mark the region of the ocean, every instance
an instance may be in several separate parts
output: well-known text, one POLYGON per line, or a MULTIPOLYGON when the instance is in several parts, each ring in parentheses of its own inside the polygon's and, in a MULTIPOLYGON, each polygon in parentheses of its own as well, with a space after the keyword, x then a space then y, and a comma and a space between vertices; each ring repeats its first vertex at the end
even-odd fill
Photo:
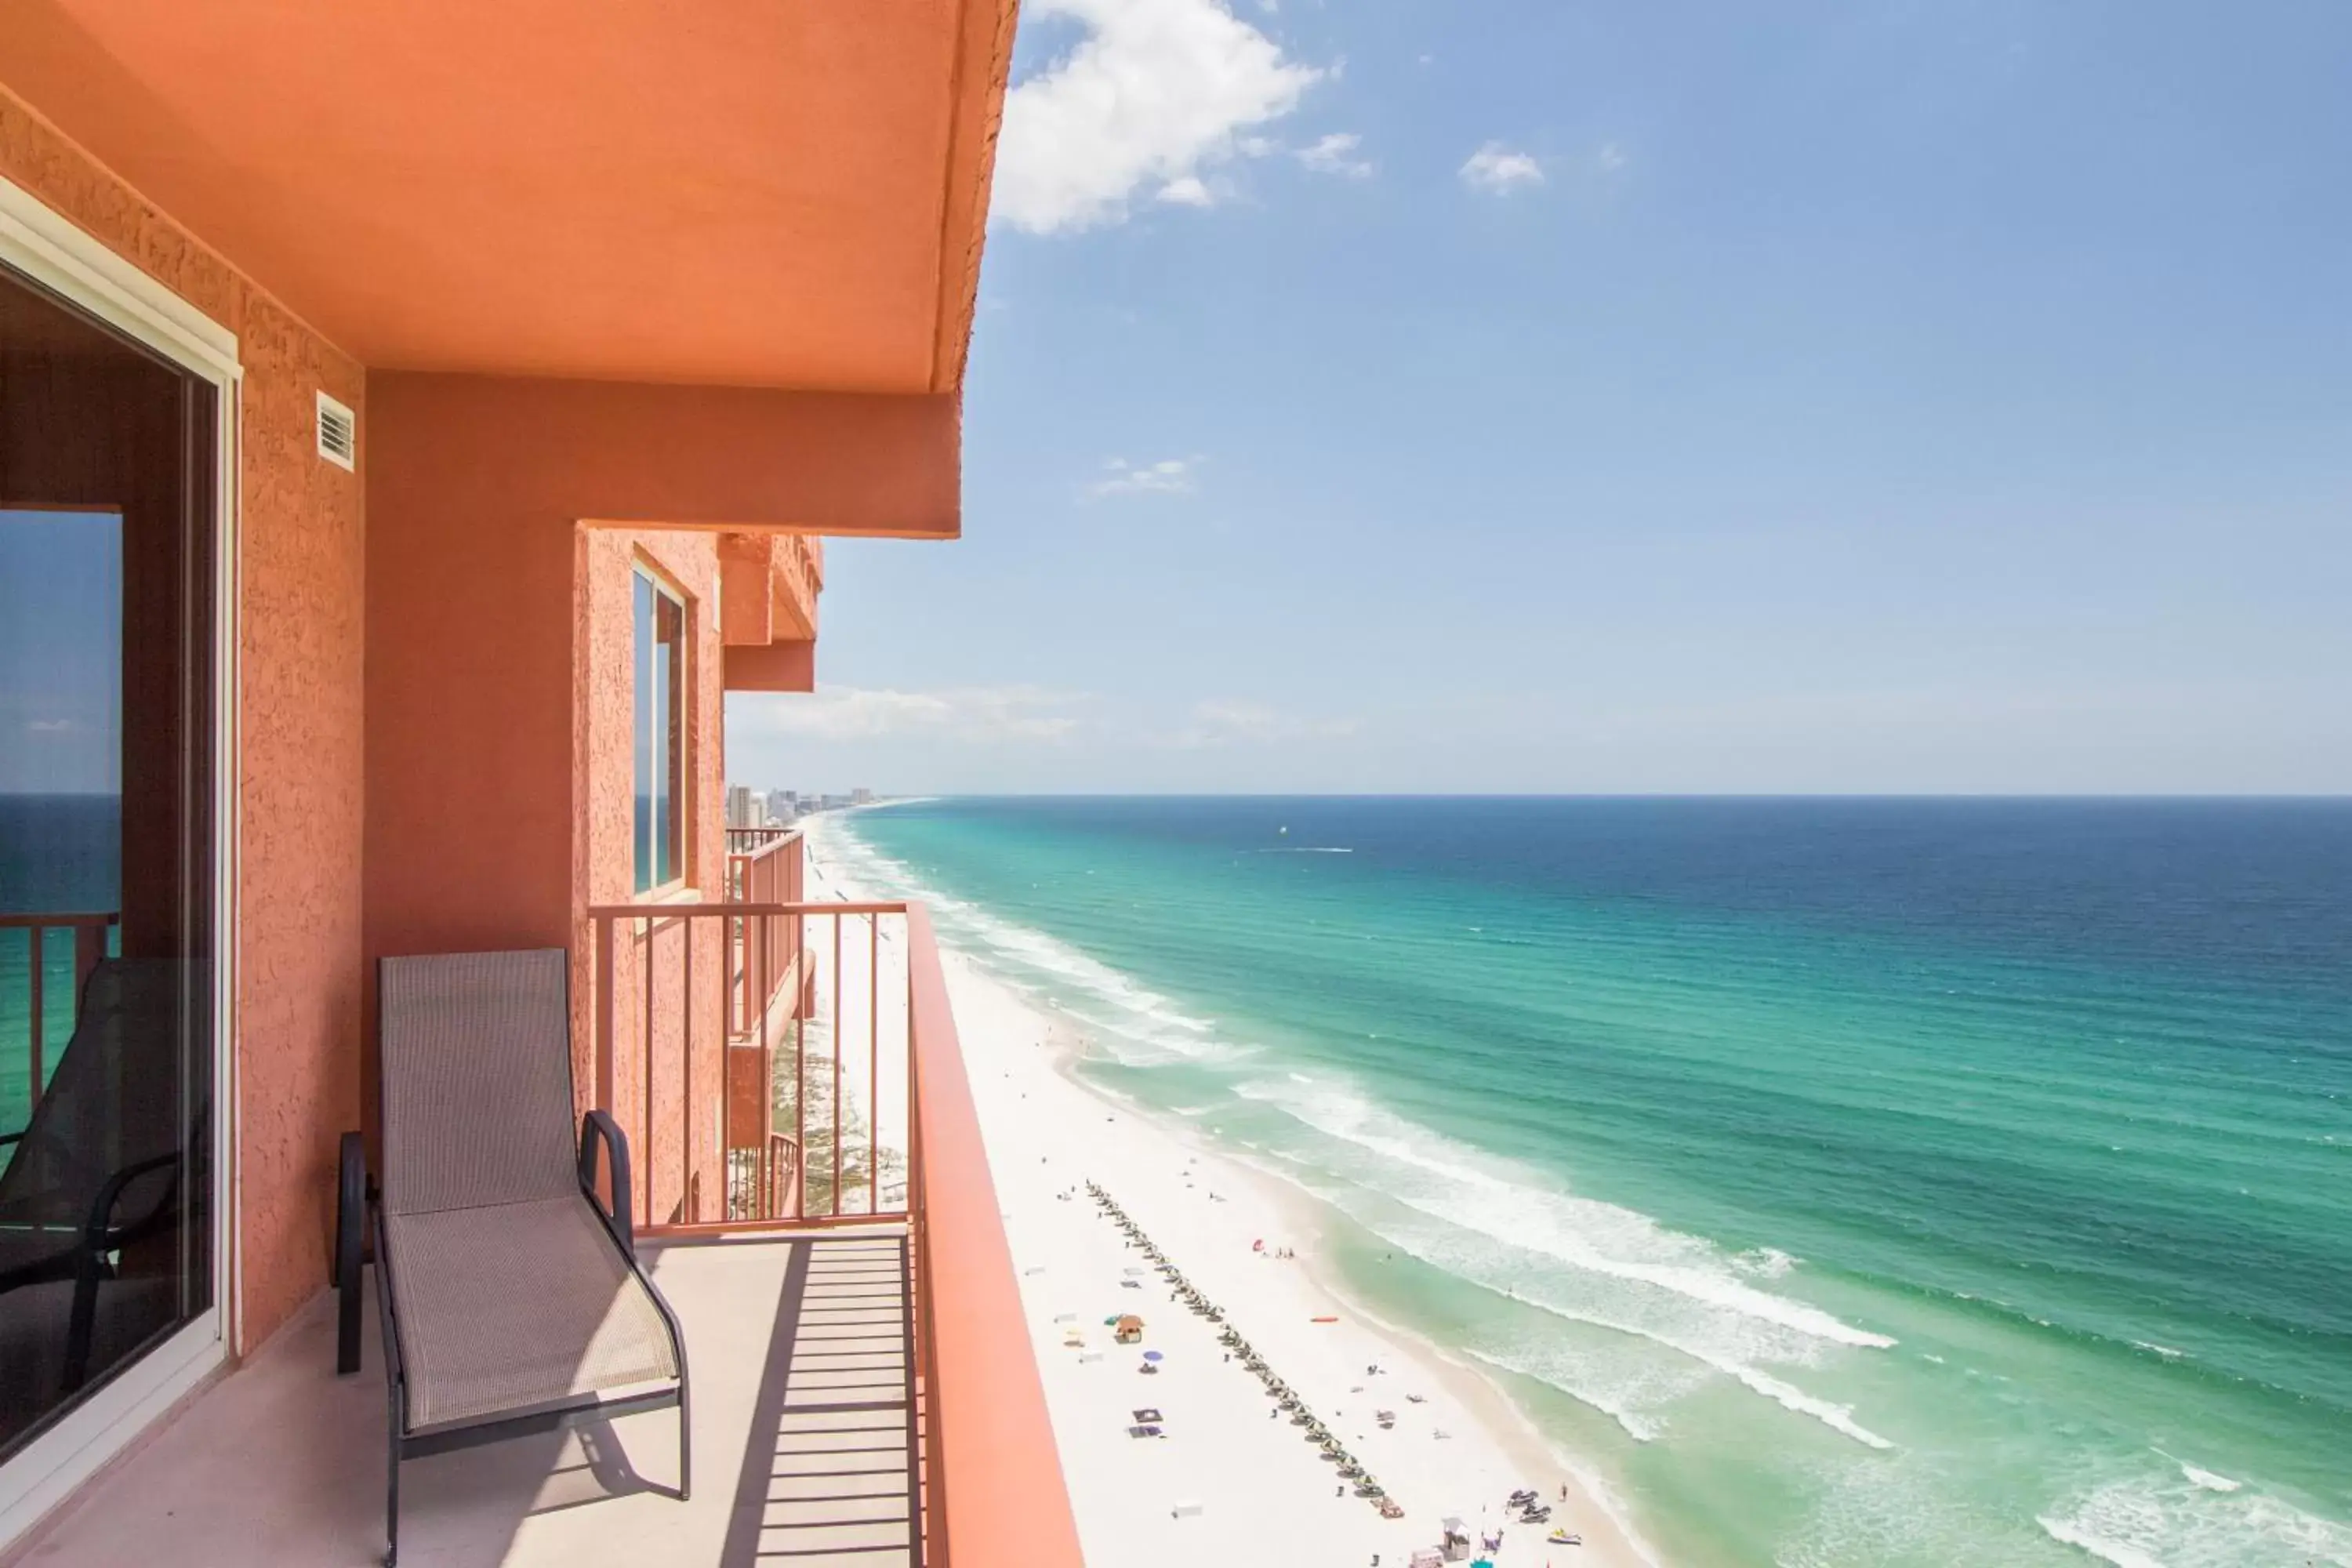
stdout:
POLYGON ((1072 1017, 1088 1038, 1083 1077, 1288 1182, 1323 1205, 1335 1285, 1486 1373, 1611 1495, 1663 1563, 1737 1565, 2352 1565, 2352 802, 1058 798, 935 800, 822 819, 817 847, 869 887, 931 900, 941 938, 1072 1017))

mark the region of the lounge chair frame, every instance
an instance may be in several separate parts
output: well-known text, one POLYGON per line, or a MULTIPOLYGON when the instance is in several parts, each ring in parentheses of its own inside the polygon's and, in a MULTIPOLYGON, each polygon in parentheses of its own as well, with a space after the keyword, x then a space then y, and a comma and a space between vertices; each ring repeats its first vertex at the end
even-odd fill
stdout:
MULTIPOLYGON (((650 1298, 670 1337, 678 1374, 673 1386, 614 1398, 591 1394, 496 1415, 409 1428, 406 1424, 407 1386, 397 1330, 391 1263, 379 1185, 368 1169, 362 1133, 347 1131, 341 1140, 338 1224, 334 1263, 338 1304, 337 1373, 355 1373, 362 1360, 361 1304, 363 1248, 373 1244, 378 1321, 385 1369, 388 1436, 385 1568, 397 1568, 400 1464, 408 1458, 421 1458, 633 1415, 674 1408, 678 1412, 679 1486, 653 1489, 685 1502, 691 1489, 691 1424, 686 1340, 675 1312, 636 1260, 630 1204, 631 1169, 626 1136, 605 1110, 587 1111, 578 1140, 577 1170, 580 1192, 632 1275, 650 1298), (614 1207, 608 1208, 597 1194, 600 1145, 609 1160, 614 1207)), ((566 973, 565 1016, 570 1016, 566 973)))

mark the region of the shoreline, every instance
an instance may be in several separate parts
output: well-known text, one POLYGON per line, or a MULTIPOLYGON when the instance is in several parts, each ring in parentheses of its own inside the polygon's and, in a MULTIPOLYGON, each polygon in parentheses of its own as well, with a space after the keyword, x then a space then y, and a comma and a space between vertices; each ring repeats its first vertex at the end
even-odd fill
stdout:
MULTIPOLYGON (((1588 1510, 1595 1522, 1569 1525, 1585 1538, 1580 1563, 1639 1564, 1643 1568, 1662 1568, 1662 1561, 1624 1518, 1622 1509, 1580 1460, 1559 1448, 1488 1373, 1454 1356, 1433 1339, 1381 1316, 1336 1279, 1328 1245, 1333 1215, 1314 1195, 1222 1150, 1175 1118, 1110 1094, 1086 1081, 1076 1071, 1087 1049, 1082 1043, 1055 1052, 1054 1068, 1073 1089, 1107 1108, 1136 1116, 1222 1170, 1237 1184, 1255 1188, 1272 1207, 1290 1215, 1304 1242, 1297 1247, 1297 1261, 1307 1287, 1339 1313, 1350 1316, 1395 1347, 1397 1362, 1418 1364, 1431 1381, 1447 1388, 1477 1425, 1527 1477, 1563 1475, 1569 1496, 1562 1500, 1556 1487, 1541 1494, 1562 1508, 1588 1510)), ((960 961, 974 963, 959 951, 960 961)))
MULTIPOLYGON (((1589 1550, 1604 1534, 1614 1536, 1613 1546, 1643 1568, 1663 1568, 1663 1561, 1626 1519, 1622 1506, 1581 1459, 1565 1451, 1538 1426, 1490 1373, 1456 1356, 1433 1339, 1381 1316, 1332 1278, 1333 1265, 1320 1247, 1301 1255, 1309 1281, 1342 1310, 1353 1313, 1427 1367, 1437 1382, 1449 1386, 1479 1423, 1529 1476, 1564 1472, 1571 1503, 1590 1508, 1602 1523, 1599 1529, 1582 1528, 1589 1550)), ((1219 1159, 1265 1188, 1277 1201, 1300 1211, 1305 1226, 1322 1243, 1330 1222, 1316 1199, 1275 1177, 1220 1153, 1219 1159)), ((1597 1552, 1589 1561, 1604 1561, 1597 1552)))
MULTIPOLYGON (((1493 1382, 1423 1337, 1378 1317, 1336 1282, 1329 1262, 1328 1214, 1308 1195, 1217 1148, 1180 1121, 1087 1084, 1075 1072, 1087 1036, 1047 1000, 1020 994, 964 951, 942 943, 941 959, 1072 1503, 1089 1561, 1136 1568, 1213 1561, 1399 1565, 1440 1541, 1439 1521, 1458 1515, 1474 1540, 1501 1532, 1497 1568, 1657 1568, 1591 1472, 1554 1446, 1493 1382), (1097 1182, 1406 1508, 1403 1520, 1386 1520, 1349 1490, 1273 1410, 1258 1380, 1224 1355, 1209 1321, 1179 1305, 1084 1193, 1097 1182), (1110 1344, 1104 1316, 1133 1311, 1146 1319, 1146 1340, 1132 1348, 1110 1344), (1556 1510, 1545 1525, 1519 1524, 1505 1498, 1528 1487, 1556 1510), (1131 1415, 1163 1411, 1163 1439, 1130 1438, 1131 1415), (1143 1350, 1159 1352, 1161 1375, 1137 1377, 1143 1350), (1580 1546, 1548 1542, 1553 1526, 1581 1535, 1580 1546)), ((836 868, 813 858, 811 878, 834 892, 857 891, 836 868)))

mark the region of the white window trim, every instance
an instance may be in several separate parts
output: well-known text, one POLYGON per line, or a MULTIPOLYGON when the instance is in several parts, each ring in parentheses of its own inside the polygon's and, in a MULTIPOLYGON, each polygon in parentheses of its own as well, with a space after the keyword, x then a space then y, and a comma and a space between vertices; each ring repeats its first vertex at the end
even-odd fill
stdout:
POLYGON ((212 892, 215 942, 213 1146, 213 1305, 0 1466, 0 1549, 4 1549, 64 1500, 226 1362, 233 1335, 242 1349, 241 1152, 236 1142, 238 1103, 234 1002, 240 938, 236 891, 239 859, 238 473, 242 371, 236 335, 15 184, 0 176, 0 266, 30 280, 211 384, 220 395, 215 422, 215 886, 212 892))

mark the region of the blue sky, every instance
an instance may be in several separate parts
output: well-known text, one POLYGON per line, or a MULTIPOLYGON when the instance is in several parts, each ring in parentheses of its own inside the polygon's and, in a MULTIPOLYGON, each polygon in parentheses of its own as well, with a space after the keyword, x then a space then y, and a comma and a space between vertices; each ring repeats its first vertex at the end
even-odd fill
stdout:
POLYGON ((2352 786, 2352 6, 2028 2, 1744 5, 1166 0, 1028 0, 1008 110, 968 390, 965 539, 950 545, 840 541, 830 552, 817 696, 731 699, 730 774, 759 784, 919 790, 2345 792, 2352 786))
POLYGON ((120 790, 121 575, 120 517, 112 512, 35 512, 0 509, 0 794, 116 794, 120 790))

